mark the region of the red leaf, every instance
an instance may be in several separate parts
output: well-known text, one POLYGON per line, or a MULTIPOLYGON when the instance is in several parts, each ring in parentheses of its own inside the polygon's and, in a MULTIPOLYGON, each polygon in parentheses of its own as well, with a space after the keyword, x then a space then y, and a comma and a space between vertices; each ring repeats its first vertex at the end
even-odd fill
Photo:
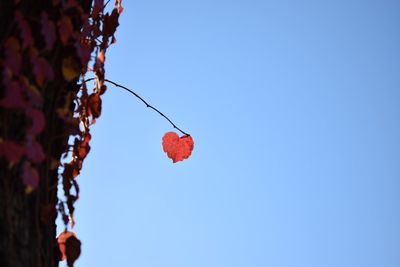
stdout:
POLYGON ((33 40, 31 31, 30 27, 28 23, 22 16, 22 15, 20 11, 16 11, 15 16, 15 18, 17 22, 21 32, 22 43, 22 47, 24 48, 28 47, 33 46, 33 40))
POLYGON ((194 142, 191 136, 187 135, 180 137, 174 132, 169 132, 164 135, 162 139, 163 151, 166 152, 168 157, 172 159, 174 163, 179 162, 177 161, 182 161, 190 156, 192 151, 194 147, 194 142))
POLYGON ((32 167, 30 163, 26 162, 25 163, 23 169, 23 182, 25 185, 30 187, 34 189, 39 185, 39 175, 36 169, 32 167))
POLYGON ((81 243, 74 233, 69 231, 63 231, 57 238, 57 240, 61 254, 60 261, 67 260, 68 267, 69 266, 73 266, 73 264, 80 255, 81 251, 81 243))
MULTIPOLYGON (((82 160, 78 160, 76 161, 72 161, 69 163, 64 164, 64 169, 62 175, 64 179, 64 181, 68 182, 76 178, 79 174, 80 170, 82 167, 82 160)), ((66 185, 69 186, 70 186, 70 184, 66 185)))
POLYGON ((90 59, 90 52, 91 54, 90 45, 90 41, 86 40, 78 40, 75 44, 75 48, 77 52, 78 57, 80 58, 81 64, 83 66, 87 66, 88 63, 90 59))
POLYGON ((24 108, 26 104, 26 103, 23 96, 21 88, 19 83, 15 81, 10 81, 7 79, 6 89, 6 93, 5 98, 1 99, 0 101, 0 105, 1 107, 12 108, 24 108))
POLYGON ((104 64, 105 60, 105 53, 103 49, 101 50, 100 50, 97 56, 97 60, 100 64, 104 64))
POLYGON ((63 16, 58 23, 60 38, 61 40, 64 45, 68 42, 73 33, 73 25, 69 17, 65 16, 63 16))
POLYGON ((52 49, 56 39, 56 29, 53 21, 49 20, 48 16, 46 12, 42 11, 41 16, 41 32, 45 39, 46 45, 46 49, 50 50, 52 49))
POLYGON ((68 239, 73 236, 75 237, 75 235, 73 232, 67 231, 65 231, 61 233, 60 234, 57 238, 57 240, 61 254, 60 261, 67 259, 66 248, 66 243, 67 239, 68 239))
POLYGON ((39 163, 43 161, 45 159, 45 155, 43 151, 42 147, 39 143, 34 140, 32 136, 28 136, 28 139, 26 147, 27 149, 26 154, 29 159, 33 162, 35 163, 39 163))
POLYGON ((20 77, 20 81, 23 91, 26 92, 30 101, 29 101, 32 106, 39 107, 41 107, 43 104, 43 98, 40 91, 33 85, 32 85, 26 77, 21 75, 20 77))
POLYGON ((99 14, 102 10, 104 6, 104 0, 95 0, 93 6, 92 12, 92 16, 95 20, 97 18, 99 14))
POLYGON ((103 33, 104 37, 109 38, 107 37, 113 36, 116 30, 119 25, 118 18, 119 20, 119 11, 116 9, 114 9, 111 14, 112 15, 107 14, 104 16, 104 20, 103 33))
POLYGON ((28 109, 27 112, 27 116, 29 116, 31 118, 32 124, 30 128, 28 129, 28 133, 34 135, 41 133, 44 128, 45 124, 45 118, 43 112, 39 110, 35 109, 28 109))
POLYGON ((22 59, 20 51, 20 45, 18 41, 15 37, 11 37, 6 40, 6 41, 4 45, 4 55, 5 57, 4 62, 5 66, 9 68, 14 74, 18 74, 20 71, 21 67, 22 59))
POLYGON ((88 133, 84 135, 83 140, 79 140, 78 138, 75 139, 74 146, 74 153, 78 158, 83 160, 87 155, 89 153, 90 149, 89 143, 91 139, 91 135, 88 133))
POLYGON ((32 70, 35 76, 37 84, 41 86, 43 86, 43 85, 46 80, 48 81, 53 80, 54 76, 53 68, 47 60, 43 58, 38 56, 36 51, 33 48, 30 53, 30 58, 33 68, 32 70))
POLYGON ((25 147, 12 141, 7 140, 5 141, 1 141, 0 139, 0 157, 4 157, 10 162, 18 162, 25 153, 25 147))
POLYGON ((89 114, 93 116, 94 118, 98 118, 100 116, 101 112, 102 102, 99 93, 94 93, 89 96, 88 103, 89 114))
POLYGON ((121 4, 122 2, 122 0, 116 0, 115 5, 118 10, 118 11, 120 15, 122 13, 124 9, 121 4))
POLYGON ((81 251, 81 244, 80 240, 75 237, 76 236, 72 236, 68 238, 65 243, 66 249, 66 257, 68 266, 73 266, 73 264, 80 255, 81 251))

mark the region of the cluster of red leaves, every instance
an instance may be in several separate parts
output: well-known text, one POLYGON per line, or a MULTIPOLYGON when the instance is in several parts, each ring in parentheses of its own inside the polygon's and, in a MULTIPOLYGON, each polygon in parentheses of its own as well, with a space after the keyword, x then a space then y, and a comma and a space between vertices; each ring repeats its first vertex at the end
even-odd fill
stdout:
POLYGON ((14 13, 19 31, 19 35, 9 37, 5 40, 3 56, 0 60, 1 68, 3 71, 0 75, 0 81, 3 85, 5 90, 0 101, 0 108, 16 114, 21 114, 21 119, 28 122, 25 125, 25 132, 24 137, 4 139, 0 137, 0 157, 4 158, 13 166, 18 165, 22 175, 22 179, 27 188, 27 193, 33 190, 39 185, 39 177, 36 166, 45 160, 45 155, 43 148, 37 140, 37 138, 43 130, 45 126, 45 117, 42 108, 43 102, 43 98, 38 88, 44 85, 44 83, 52 80, 54 76, 50 63, 41 55, 35 46, 30 27, 27 21, 18 10, 14 13), (35 77, 35 80, 23 75, 22 68, 30 67, 35 77), (22 62, 24 57, 30 60, 27 62, 22 62))
MULTIPOLYGON (((121 6, 121 1, 116 1, 115 6, 111 13, 103 13, 104 1, 100 0, 95 0, 93 5, 92 12, 82 30, 80 39, 82 44, 77 47, 77 52, 82 62, 86 63, 86 68, 84 72, 80 72, 79 65, 71 58, 64 58, 62 69, 65 80, 72 80, 79 76, 84 76, 85 72, 89 69, 93 71, 96 77, 94 88, 89 91, 86 82, 82 78, 82 83, 79 91, 80 97, 73 99, 78 103, 75 115, 77 120, 74 124, 76 132, 70 155, 71 161, 63 165, 62 177, 64 192, 68 209, 68 215, 62 201, 59 206, 59 211, 66 225, 69 223, 73 228, 75 222, 73 217, 75 201, 79 198, 79 188, 76 179, 82 169, 83 163, 90 150, 90 139, 91 141, 90 127, 101 114, 102 101, 101 96, 106 90, 106 86, 104 85, 105 73, 104 65, 105 61, 105 54, 110 45, 115 42, 114 34, 118 25, 119 16, 122 11, 121 6), (95 52, 95 59, 91 68, 87 67, 91 51, 95 52), (89 45, 89 50, 85 49, 89 45)), ((68 243, 72 238, 68 238, 66 244, 66 251, 63 255, 62 259, 66 258, 68 262, 75 256, 69 256, 68 243)), ((71 34, 69 28, 68 23, 62 22, 65 33, 67 36, 71 34)), ((71 241, 70 244, 76 244, 71 241)))
MULTIPOLYGON (((19 120, 13 124, 23 128, 23 136, 13 136, 9 134, 0 137, 0 160, 5 160, 10 168, 15 168, 20 175, 28 193, 33 192, 40 184, 40 166, 45 163, 49 166, 56 162, 62 166, 60 175, 65 195, 65 201, 60 201, 57 210, 62 217, 67 228, 68 224, 73 227, 74 202, 79 198, 79 189, 76 179, 80 172, 84 161, 90 150, 90 127, 101 114, 101 95, 107 90, 104 84, 105 74, 104 64, 106 52, 110 45, 116 42, 114 34, 119 24, 118 19, 122 11, 121 0, 116 0, 115 5, 111 12, 105 12, 105 0, 94 0, 89 14, 83 11, 81 2, 74 0, 53 0, 48 3, 57 13, 48 13, 44 10, 40 13, 40 17, 29 17, 28 13, 22 13, 18 7, 21 1, 15 1, 14 13, 15 27, 15 34, 2 41, 2 50, 0 54, 0 86, 5 89, 0 91, 0 113, 12 114, 19 120), (47 158, 47 148, 43 147, 39 141, 45 127, 51 127, 47 123, 46 116, 44 108, 44 88, 53 83, 57 73, 62 74, 62 78, 72 86, 63 97, 65 100, 64 107, 56 109, 58 117, 65 122, 66 134, 65 139, 72 137, 74 141, 64 155, 71 160, 65 164, 59 160, 47 158), (84 77, 89 68, 93 71, 96 77, 94 88, 88 90, 84 77), (66 55, 61 62, 53 62, 51 55, 56 49, 66 55), (80 78, 81 82, 79 89, 75 88, 80 78), (41 36, 36 36, 37 31, 41 36), (90 61, 93 54, 94 60, 90 61)), ((77 242, 69 237, 63 244, 67 247, 63 254, 67 261, 71 266, 79 254, 75 249, 68 249, 69 244, 76 246, 77 242)), ((42 213, 44 222, 53 216, 54 207, 44 207, 42 213)))
MULTIPOLYGON (((92 68, 85 68, 92 70, 96 77, 95 87, 90 93, 85 82, 83 79, 80 91, 80 97, 75 99, 78 104, 76 113, 79 124, 75 126, 77 131, 72 148, 72 159, 69 163, 65 163, 62 177, 65 196, 69 214, 67 215, 61 202, 59 206, 59 210, 64 220, 64 224, 70 223, 72 228, 74 224, 73 214, 74 212, 74 203, 79 197, 79 188, 76 179, 82 168, 83 162, 90 150, 90 139, 91 141, 90 127, 101 114, 102 103, 101 96, 106 90, 106 86, 104 85, 105 73, 104 65, 106 52, 109 46, 115 42, 114 34, 118 25, 119 16, 122 11, 121 2, 117 0, 114 8, 111 13, 104 13, 104 1, 100 0, 95 0, 89 20, 83 27, 81 41, 81 46, 77 47, 78 54, 82 62, 87 62, 91 55, 84 48, 90 45, 90 51, 94 51, 95 57, 92 68), (74 188, 75 194, 71 193, 74 188)), ((80 244, 74 235, 69 236, 69 232, 65 232, 68 236, 65 242, 60 242, 60 237, 58 238, 62 255, 61 260, 67 259, 68 264, 73 261, 79 256, 80 250, 80 244)), ((73 79, 78 75, 82 75, 74 64, 77 65, 72 59, 66 58, 63 62, 63 74, 66 79, 73 79)), ((69 30, 66 23, 65 29, 68 35, 69 30)))

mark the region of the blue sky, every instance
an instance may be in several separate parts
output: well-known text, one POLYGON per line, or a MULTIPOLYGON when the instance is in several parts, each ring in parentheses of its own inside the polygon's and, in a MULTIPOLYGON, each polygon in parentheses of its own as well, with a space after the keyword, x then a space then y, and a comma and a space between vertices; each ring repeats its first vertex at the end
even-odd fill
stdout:
POLYGON ((111 86, 104 98, 102 116, 92 128, 92 148, 80 177, 81 197, 77 205, 75 231, 83 243, 83 253, 75 266, 96 267, 123 266, 153 267, 400 267, 400 88, 400 2, 387 0, 375 1, 297 1, 291 0, 269 1, 150 1, 126 1, 117 34, 118 43, 110 49, 107 58, 107 78, 131 88, 170 117, 182 129, 192 134, 195 141, 195 150, 188 160, 173 165, 162 151, 161 138, 165 132, 172 130, 168 123, 125 91, 111 86))

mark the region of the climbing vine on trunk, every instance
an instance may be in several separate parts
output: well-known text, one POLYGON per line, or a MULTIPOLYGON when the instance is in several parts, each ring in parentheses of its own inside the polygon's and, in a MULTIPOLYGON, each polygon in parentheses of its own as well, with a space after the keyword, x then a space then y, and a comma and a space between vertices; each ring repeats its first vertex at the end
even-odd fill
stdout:
POLYGON ((0 199, 0 266, 57 266, 59 259, 67 258, 68 265, 72 266, 74 261, 80 252, 80 242, 73 234, 63 242, 65 250, 61 254, 55 238, 55 217, 58 211, 64 222, 66 231, 74 226, 74 205, 79 196, 79 188, 76 179, 81 170, 85 158, 90 150, 90 127, 101 114, 101 96, 107 89, 104 83, 106 53, 109 47, 116 42, 115 33, 118 26, 119 17, 123 10, 120 0, 115 1, 114 7, 108 7, 109 1, 97 0, 92 1, 62 0, 43 1, 33 0, 2 0, 0 4, 1 17, 0 22, 0 119, 1 123, 0 138, 0 170, 1 174, 0 199), (97 79, 89 87, 84 81, 88 72, 97 79), (65 197, 60 200, 57 195, 58 181, 61 181, 65 197))
POLYGON ((129 92, 168 121, 174 128, 182 133, 181 137, 172 132, 166 133, 162 140, 163 150, 174 163, 188 158, 193 150, 194 144, 191 136, 176 126, 169 118, 130 89, 105 78, 105 64, 107 52, 110 46, 116 43, 115 33, 119 23, 119 17, 123 11, 121 0, 116 0, 112 7, 110 1, 98 0, 1 0, 0 5, 0 42, 1 46, 0 55, 0 202, 0 266, 5 267, 18 266, 49 267, 57 266, 59 260, 66 260, 69 266, 73 266, 74 262, 80 255, 80 241, 72 230, 75 224, 74 215, 75 205, 80 193, 77 177, 90 150, 91 127, 101 115, 102 105, 102 96, 107 90, 106 82, 129 92), (57 215, 61 216, 65 230, 55 239, 56 229, 55 220, 57 215), (63 193, 62 198, 58 192, 59 186, 63 193))

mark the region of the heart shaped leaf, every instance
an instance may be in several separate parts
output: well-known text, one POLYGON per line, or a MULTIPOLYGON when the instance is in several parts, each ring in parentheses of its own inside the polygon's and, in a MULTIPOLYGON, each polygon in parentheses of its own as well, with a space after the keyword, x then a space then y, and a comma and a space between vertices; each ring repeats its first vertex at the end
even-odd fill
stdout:
POLYGON ((168 157, 172 159, 173 163, 175 163, 179 161, 182 161, 190 156, 192 151, 194 147, 194 142, 191 136, 189 135, 185 135, 180 137, 174 132, 168 132, 163 136, 162 140, 163 150, 167 155, 168 157))

